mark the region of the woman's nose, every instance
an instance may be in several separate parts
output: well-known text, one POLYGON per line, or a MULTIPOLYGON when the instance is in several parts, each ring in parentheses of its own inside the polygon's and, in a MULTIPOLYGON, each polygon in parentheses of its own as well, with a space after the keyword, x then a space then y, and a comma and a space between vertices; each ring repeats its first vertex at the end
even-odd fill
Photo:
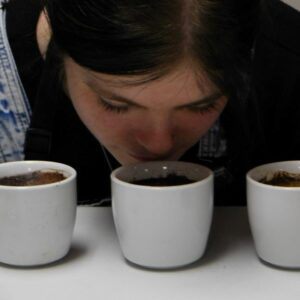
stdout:
POLYGON ((140 130, 136 134, 136 139, 139 144, 145 151, 149 155, 155 157, 167 158, 171 153, 174 146, 174 130, 172 125, 167 122, 157 122, 140 130))

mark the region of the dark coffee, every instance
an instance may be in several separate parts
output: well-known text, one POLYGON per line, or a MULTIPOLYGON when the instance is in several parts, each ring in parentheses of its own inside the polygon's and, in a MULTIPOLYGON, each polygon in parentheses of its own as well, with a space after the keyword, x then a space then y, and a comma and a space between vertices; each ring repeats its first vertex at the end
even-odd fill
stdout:
POLYGON ((18 175, 5 177, 0 178, 0 185, 11 186, 30 186, 47 184, 56 182, 61 181, 67 178, 62 172, 58 171, 43 171, 39 170, 41 171, 36 171, 18 175))
POLYGON ((300 187, 300 174, 291 173, 284 171, 279 171, 275 173, 271 179, 267 179, 266 177, 260 180, 261 183, 263 183, 276 186, 291 187, 300 187))
POLYGON ((182 185, 192 183, 197 181, 193 180, 192 180, 188 178, 185 176, 173 174, 169 174, 167 177, 151 178, 144 179, 132 181, 131 183, 138 185, 153 186, 171 186, 182 185))

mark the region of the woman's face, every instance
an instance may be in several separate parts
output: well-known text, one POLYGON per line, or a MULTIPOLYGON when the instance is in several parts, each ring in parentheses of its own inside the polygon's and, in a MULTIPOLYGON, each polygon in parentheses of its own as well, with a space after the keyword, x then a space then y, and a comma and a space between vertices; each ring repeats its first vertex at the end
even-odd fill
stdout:
POLYGON ((92 133, 113 156, 123 165, 144 161, 155 160, 177 160, 193 145, 200 139, 214 123, 222 112, 227 100, 210 81, 201 78, 200 82, 188 65, 182 65, 165 77, 146 83, 142 82, 143 77, 133 76, 115 76, 98 73, 82 68, 68 57, 65 61, 66 79, 66 89, 81 120, 92 133), (142 80, 137 85, 137 80, 142 80))

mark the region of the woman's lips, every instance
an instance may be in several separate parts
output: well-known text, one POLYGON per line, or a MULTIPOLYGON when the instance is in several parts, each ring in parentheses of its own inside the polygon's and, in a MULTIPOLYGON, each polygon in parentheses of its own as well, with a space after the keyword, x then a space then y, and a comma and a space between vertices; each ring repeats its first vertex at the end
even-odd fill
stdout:
POLYGON ((169 156, 170 155, 166 156, 154 156, 138 154, 131 154, 131 155, 135 160, 142 161, 155 161, 164 160, 168 160, 169 156))

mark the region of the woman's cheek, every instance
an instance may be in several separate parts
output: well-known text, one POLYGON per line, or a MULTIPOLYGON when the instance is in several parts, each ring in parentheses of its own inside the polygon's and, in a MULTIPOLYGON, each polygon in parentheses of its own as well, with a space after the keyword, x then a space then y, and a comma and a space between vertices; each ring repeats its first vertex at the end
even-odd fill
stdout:
POLYGON ((131 139, 131 134, 136 126, 141 123, 138 118, 131 118, 123 114, 119 114, 111 112, 103 111, 99 111, 97 115, 89 125, 88 127, 90 130, 99 141, 105 141, 109 143, 118 140, 131 139))

